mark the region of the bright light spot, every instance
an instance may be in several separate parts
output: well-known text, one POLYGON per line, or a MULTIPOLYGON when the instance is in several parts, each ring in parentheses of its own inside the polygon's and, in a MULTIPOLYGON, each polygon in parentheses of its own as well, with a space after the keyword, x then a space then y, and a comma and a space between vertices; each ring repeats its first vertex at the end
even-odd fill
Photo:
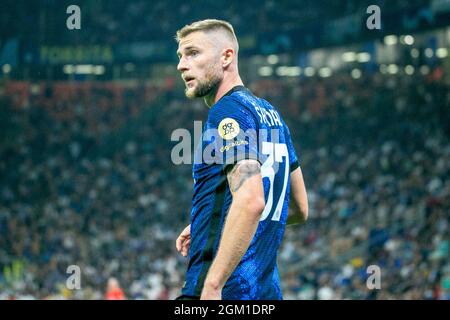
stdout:
POLYGON ((93 72, 94 66, 92 65, 76 65, 75 68, 75 73, 80 74, 92 74, 93 72))
POLYGON ((279 76, 291 76, 291 77, 295 76, 299 76, 301 73, 301 68, 299 67, 295 67, 281 66, 276 69, 276 74, 279 76))
POLYGON ((89 65, 91 64, 85 65, 69 65, 69 64, 63 66, 63 72, 66 74, 92 74, 99 75, 104 74, 105 70, 105 67, 101 65, 89 65))
POLYGON ((419 50, 415 48, 413 48, 410 53, 412 54, 410 55, 414 58, 418 58, 419 56, 419 50))
POLYGON ((446 48, 440 48, 436 50, 436 56, 439 58, 444 58, 448 56, 448 49, 446 48))
POLYGON ((271 76, 273 72, 273 71, 272 67, 266 66, 264 66, 259 68, 258 72, 260 76, 271 76))
POLYGON ((99 66, 95 66, 93 70, 93 73, 96 75, 101 75, 105 73, 105 67, 101 65, 97 65, 99 66))
POLYGON ((279 57, 276 55, 269 55, 267 59, 268 63, 271 64, 277 64, 279 61, 279 57))
POLYGON ((356 60, 356 53, 354 52, 346 52, 342 54, 342 58, 344 62, 352 62, 356 60))
POLYGON ((412 45, 414 42, 414 37, 410 35, 406 35, 404 38, 404 43, 407 45, 412 45))
POLYGON ((384 37, 384 43, 387 45, 393 45, 397 44, 398 40, 397 36, 393 35, 389 35, 384 37))
POLYGON ((307 67, 305 70, 305 75, 308 77, 314 76, 315 72, 315 69, 312 67, 307 67))
POLYGON ((293 76, 291 77, 298 76, 301 74, 301 68, 299 67, 288 67, 287 74, 287 76, 293 76))
POLYGON ((2 67, 2 69, 3 73, 7 74, 10 73, 12 68, 11 67, 9 64, 4 64, 2 67))
POLYGON ((362 52, 357 54, 357 61, 361 63, 364 63, 370 61, 371 57, 369 53, 365 52, 362 52))
POLYGON ((395 74, 397 73, 399 68, 398 67, 396 64, 390 64, 387 68, 387 72, 391 74, 395 74))
POLYGON ((407 75, 411 75, 414 74, 415 69, 414 68, 412 65, 407 65, 405 68, 405 72, 407 75))
POLYGON ((73 65, 64 65, 63 68, 63 72, 66 74, 70 74, 74 73, 75 68, 74 67, 73 65))
POLYGON ((276 69, 276 74, 279 76, 286 76, 287 71, 288 67, 284 66, 281 66, 276 69))
POLYGON ((428 58, 432 58, 433 56, 433 50, 430 48, 426 48, 425 51, 425 56, 428 58))
POLYGON ((353 69, 351 72, 351 74, 352 78, 357 79, 359 79, 360 78, 362 74, 360 70, 358 69, 353 69))
POLYGON ((323 78, 330 77, 332 75, 332 71, 331 68, 326 67, 319 69, 319 73, 318 71, 320 77, 325 77, 323 78))

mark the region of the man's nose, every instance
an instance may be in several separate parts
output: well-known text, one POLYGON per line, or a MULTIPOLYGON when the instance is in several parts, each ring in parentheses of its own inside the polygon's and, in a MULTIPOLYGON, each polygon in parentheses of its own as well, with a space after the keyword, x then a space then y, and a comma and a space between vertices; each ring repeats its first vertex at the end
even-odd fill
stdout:
POLYGON ((181 58, 179 61, 178 65, 177 66, 177 70, 181 72, 183 72, 189 69, 188 68, 187 66, 184 58, 181 58))

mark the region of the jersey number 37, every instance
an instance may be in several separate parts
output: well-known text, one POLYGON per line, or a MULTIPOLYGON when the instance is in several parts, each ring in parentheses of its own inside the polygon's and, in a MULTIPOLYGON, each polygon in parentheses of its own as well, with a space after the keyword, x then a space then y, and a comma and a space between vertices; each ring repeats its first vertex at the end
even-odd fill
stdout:
POLYGON ((289 176, 289 156, 287 146, 286 144, 267 142, 262 142, 262 153, 268 156, 261 168, 262 179, 268 178, 270 183, 268 198, 264 209, 261 216, 260 221, 265 220, 269 215, 273 214, 271 220, 274 221, 279 221, 280 219, 284 201, 286 192, 287 184, 289 176), (283 173, 278 170, 275 172, 274 166, 277 161, 276 168, 280 168, 282 161, 285 156, 284 167, 284 171, 283 173), (276 189, 279 190, 278 183, 282 184, 281 193, 276 197, 273 196, 276 189), (277 174, 283 174, 282 179, 275 179, 277 174), (275 188, 275 183, 277 183, 277 188, 275 188), (276 202, 274 205, 274 199, 275 198, 276 202))

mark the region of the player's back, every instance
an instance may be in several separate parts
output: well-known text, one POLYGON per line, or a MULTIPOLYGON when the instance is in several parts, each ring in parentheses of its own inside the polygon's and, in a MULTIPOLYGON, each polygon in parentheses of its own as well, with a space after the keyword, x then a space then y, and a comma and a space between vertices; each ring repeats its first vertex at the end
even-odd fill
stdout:
POLYGON ((232 200, 232 196, 223 173, 230 164, 234 164, 241 159, 249 159, 254 158, 260 162, 266 204, 254 237, 247 251, 221 291, 223 299, 282 299, 276 260, 278 251, 283 237, 287 218, 290 180, 290 172, 298 166, 288 129, 278 112, 265 100, 254 96, 250 91, 243 87, 236 87, 211 108, 205 128, 205 132, 209 129, 217 130, 222 139, 216 139, 214 149, 223 157, 221 163, 202 163, 194 165, 193 173, 195 182, 194 186, 193 209, 191 215, 191 223, 192 241, 190 251, 191 260, 189 266, 184 294, 198 294, 204 275, 218 249, 220 235, 232 200), (211 241, 211 228, 221 232, 215 232, 215 239, 211 241), (219 197, 222 205, 218 211, 217 206, 219 197), (206 253, 209 244, 210 250, 206 253))

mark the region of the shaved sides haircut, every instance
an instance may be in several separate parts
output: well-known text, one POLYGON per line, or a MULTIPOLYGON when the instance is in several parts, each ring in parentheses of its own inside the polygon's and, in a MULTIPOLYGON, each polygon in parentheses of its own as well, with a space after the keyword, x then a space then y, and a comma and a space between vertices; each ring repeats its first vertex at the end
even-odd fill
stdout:
POLYGON ((197 21, 185 26, 176 32, 175 40, 179 43, 181 39, 194 32, 201 31, 208 33, 211 32, 219 32, 227 37, 233 46, 233 48, 237 54, 239 47, 236 35, 233 28, 231 24, 226 21, 222 20, 212 19, 203 20, 197 21))

